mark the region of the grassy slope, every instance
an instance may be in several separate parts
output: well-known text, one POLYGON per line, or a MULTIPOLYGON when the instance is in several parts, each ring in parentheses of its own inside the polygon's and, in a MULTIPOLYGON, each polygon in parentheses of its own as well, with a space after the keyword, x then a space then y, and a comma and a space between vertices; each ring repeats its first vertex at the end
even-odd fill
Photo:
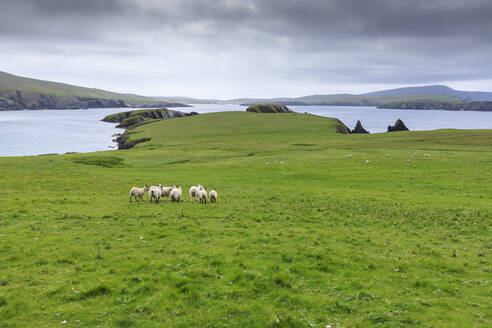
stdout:
POLYGON ((93 98, 112 99, 128 101, 143 102, 155 101, 154 99, 147 97, 140 96, 132 94, 126 94, 116 93, 98 89, 81 87, 62 83, 34 79, 22 77, 2 72, 0 72, 0 91, 16 90, 27 93, 51 95, 61 97, 80 97, 93 98))
POLYGON ((240 112, 203 115, 156 122, 134 128, 132 138, 153 137, 150 142, 137 145, 135 149, 97 153, 0 159, 0 241, 0 327, 34 326, 53 327, 67 319, 66 327, 165 327, 291 327, 324 327, 331 322, 336 327, 399 326, 432 327, 486 327, 492 324, 490 277, 492 193, 492 131, 470 131, 448 130, 366 135, 338 135, 333 133, 334 120, 301 114, 258 114, 240 112), (127 203, 130 186, 146 184, 201 184, 219 191, 219 203, 203 205, 187 202, 172 204, 127 203), (98 163, 109 167, 83 164, 98 163))

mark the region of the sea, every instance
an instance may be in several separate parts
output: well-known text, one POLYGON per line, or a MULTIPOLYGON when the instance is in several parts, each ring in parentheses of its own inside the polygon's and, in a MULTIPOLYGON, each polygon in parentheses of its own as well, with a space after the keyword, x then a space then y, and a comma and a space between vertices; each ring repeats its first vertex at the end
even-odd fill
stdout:
MULTIPOLYGON (((130 108, 107 108, 103 109, 69 110, 42 110, 0 111, 0 156, 25 156, 46 154, 74 152, 89 152, 115 149, 114 134, 121 133, 125 130, 116 128, 116 124, 102 122, 101 119, 110 114, 130 110, 130 108)), ((492 112, 453 111, 431 110, 411 110, 381 109, 369 106, 288 106, 293 110, 300 113, 309 113, 322 116, 338 118, 352 129, 359 119, 365 129, 372 133, 381 133, 386 131, 389 124, 393 125, 397 119, 401 119, 411 131, 443 129, 492 129, 492 112)), ((202 114, 214 112, 233 111, 244 111, 247 106, 218 104, 199 104, 189 108, 175 108, 181 111, 194 111, 202 114)))

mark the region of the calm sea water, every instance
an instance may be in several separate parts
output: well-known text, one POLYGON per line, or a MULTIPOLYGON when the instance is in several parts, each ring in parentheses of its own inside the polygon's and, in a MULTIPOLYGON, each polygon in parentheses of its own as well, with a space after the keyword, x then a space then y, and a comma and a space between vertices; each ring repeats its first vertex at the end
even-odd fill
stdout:
POLYGON ((106 150, 116 146, 112 141, 114 133, 120 133, 124 130, 115 128, 116 125, 99 121, 107 115, 127 110, 119 108, 108 109, 68 110, 0 111, 0 156, 14 156, 72 152, 86 152, 106 150))
MULTIPOLYGON (((116 145, 112 141, 112 135, 124 131, 114 127, 117 125, 99 121, 108 114, 129 110, 128 108, 115 108, 113 109, 63 110, 22 111, 0 111, 0 156, 14 156, 72 152, 87 152, 113 149, 116 145)), ((492 129, 492 112, 459 112, 432 110, 402 110, 380 109, 375 107, 323 106, 291 106, 294 111, 302 113, 306 112, 318 115, 338 118, 350 128, 354 127, 357 120, 361 120, 364 128, 373 133, 385 132, 388 124, 394 124, 398 118, 402 119, 410 130, 429 130, 446 128, 465 129, 492 129)), ((246 107, 237 105, 226 105, 207 104, 197 105, 192 108, 182 108, 183 111, 194 111, 200 113, 205 113, 223 111, 244 111, 246 107)))

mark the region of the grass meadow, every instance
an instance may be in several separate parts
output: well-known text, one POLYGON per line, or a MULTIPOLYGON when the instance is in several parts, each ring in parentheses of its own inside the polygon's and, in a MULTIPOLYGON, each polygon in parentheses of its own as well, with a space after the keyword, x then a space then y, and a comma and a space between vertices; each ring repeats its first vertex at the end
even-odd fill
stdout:
POLYGON ((304 114, 261 114, 234 112, 208 114, 153 122, 129 130, 130 138, 153 138, 129 150, 0 159, 0 327, 404 327, 490 327, 492 323, 492 231, 492 130, 446 130, 359 135, 335 134, 336 120, 304 114), (129 202, 130 187, 157 184, 184 186, 183 201, 175 204, 166 199, 157 204, 129 202), (219 191, 217 204, 189 202, 188 187, 198 184, 219 191))

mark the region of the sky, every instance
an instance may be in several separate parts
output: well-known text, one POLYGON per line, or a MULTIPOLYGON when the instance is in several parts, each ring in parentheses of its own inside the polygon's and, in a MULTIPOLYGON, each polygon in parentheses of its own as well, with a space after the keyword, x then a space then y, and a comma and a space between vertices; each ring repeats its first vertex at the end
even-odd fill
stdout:
POLYGON ((152 96, 186 96, 204 98, 272 97, 340 93, 360 93, 395 87, 432 84, 445 84, 458 89, 492 91, 492 1, 486 0, 196 0, 0 0, 0 70, 18 75, 116 91, 152 96))

